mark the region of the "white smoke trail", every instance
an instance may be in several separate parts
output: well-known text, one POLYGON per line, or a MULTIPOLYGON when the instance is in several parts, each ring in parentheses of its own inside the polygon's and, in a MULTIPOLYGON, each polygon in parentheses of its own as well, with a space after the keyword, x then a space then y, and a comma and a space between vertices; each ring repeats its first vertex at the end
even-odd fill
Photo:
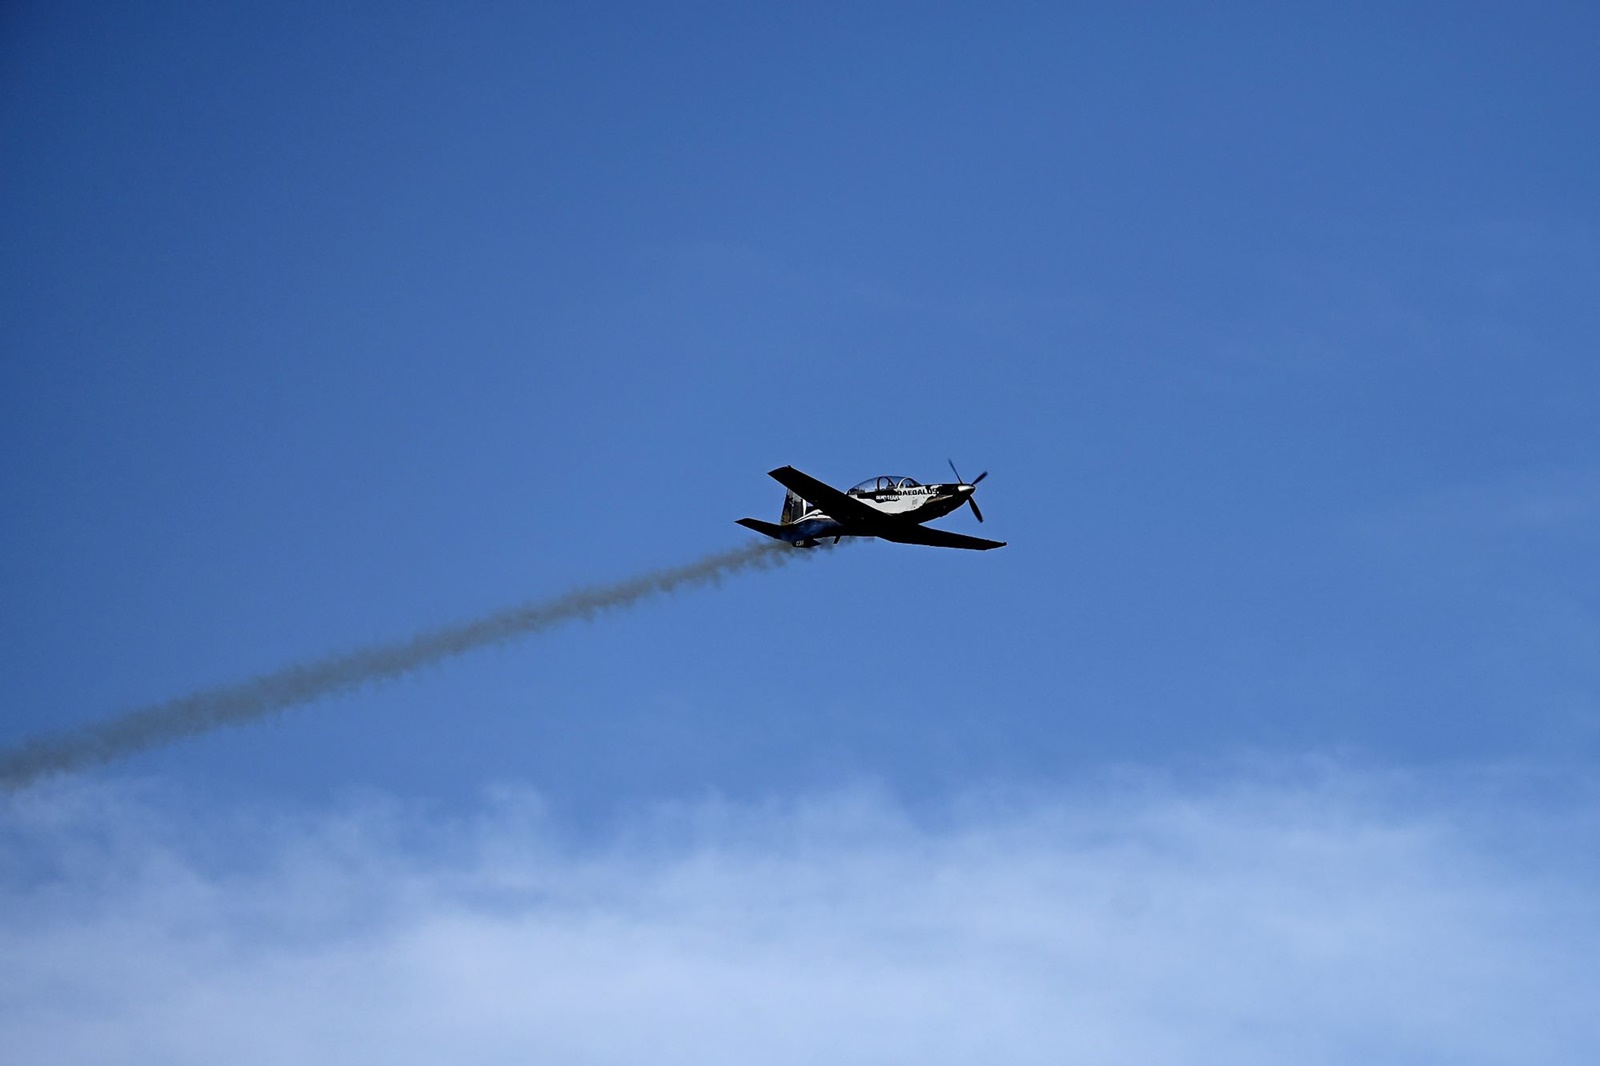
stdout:
POLYGON ((714 554, 687 565, 660 570, 612 585, 582 588, 555 599, 511 607, 467 623, 424 632, 403 641, 363 649, 291 666, 238 684, 197 692, 62 734, 39 737, 0 754, 0 787, 15 791, 46 775, 75 770, 213 729, 250 722, 286 708, 377 681, 388 680, 451 657, 608 610, 630 606, 650 596, 707 584, 744 571, 773 568, 806 554, 780 542, 767 542, 714 554))

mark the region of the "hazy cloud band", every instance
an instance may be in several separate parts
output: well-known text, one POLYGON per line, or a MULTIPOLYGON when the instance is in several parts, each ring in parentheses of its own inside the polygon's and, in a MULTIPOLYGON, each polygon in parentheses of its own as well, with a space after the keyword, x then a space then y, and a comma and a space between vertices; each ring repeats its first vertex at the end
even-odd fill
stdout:
POLYGON ((1108 1064, 1586 1066, 1600 1060, 1600 910, 1594 789, 1490 771, 1451 777, 1288 759, 1181 781, 1163 773, 1118 774, 1024 794, 970 793, 912 808, 869 788, 746 802, 720 798, 632 807, 614 831, 575 839, 534 792, 504 784, 456 813, 367 793, 330 808, 228 810, 147 784, 58 781, 0 803, 0 1041, 14 1062, 269 1065, 300 1061, 382 1066, 459 1062, 772 1064, 1108 1064))

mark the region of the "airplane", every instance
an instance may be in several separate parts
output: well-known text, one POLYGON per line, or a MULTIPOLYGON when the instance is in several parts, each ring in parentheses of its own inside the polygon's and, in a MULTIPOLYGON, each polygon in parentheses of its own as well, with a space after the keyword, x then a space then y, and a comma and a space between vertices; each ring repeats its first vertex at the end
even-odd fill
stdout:
POLYGON ((873 537, 894 542, 976 550, 1004 547, 1005 543, 928 528, 921 524, 944 515, 966 503, 980 522, 984 519, 973 497, 976 485, 988 475, 986 470, 970 483, 966 483, 950 461, 957 482, 923 485, 908 477, 883 476, 867 480, 842 492, 788 465, 768 473, 788 490, 779 522, 775 524, 747 517, 736 521, 742 526, 800 548, 814 547, 829 537, 836 543, 843 537, 873 537))

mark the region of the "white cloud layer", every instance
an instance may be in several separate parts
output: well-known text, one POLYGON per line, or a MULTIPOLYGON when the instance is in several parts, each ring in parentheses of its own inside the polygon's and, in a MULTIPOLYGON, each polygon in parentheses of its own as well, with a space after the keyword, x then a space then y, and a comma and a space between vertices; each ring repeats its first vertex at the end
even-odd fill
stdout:
POLYGON ((0 1044, 5 1062, 71 1064, 731 1063, 1591 1063, 1600 1060, 1600 886, 1592 799, 1536 799, 1484 777, 1441 787, 1413 778, 1306 765, 1303 777, 1244 771, 1217 785, 1126 779, 1068 793, 979 797, 919 816, 869 791, 754 807, 712 803, 646 812, 601 844, 563 841, 531 794, 501 789, 472 818, 444 818, 373 800, 321 815, 194 816, 176 803, 115 788, 64 785, 11 797, 0 820, 0 1044))

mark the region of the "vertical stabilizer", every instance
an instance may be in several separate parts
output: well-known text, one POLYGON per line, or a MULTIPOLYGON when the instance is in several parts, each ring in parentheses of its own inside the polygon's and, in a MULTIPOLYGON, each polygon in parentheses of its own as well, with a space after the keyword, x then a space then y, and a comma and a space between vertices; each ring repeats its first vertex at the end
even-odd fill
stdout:
POLYGON ((786 491, 786 495, 780 518, 780 524, 787 524, 798 520, 804 514, 807 509, 805 502, 792 491, 786 491))

